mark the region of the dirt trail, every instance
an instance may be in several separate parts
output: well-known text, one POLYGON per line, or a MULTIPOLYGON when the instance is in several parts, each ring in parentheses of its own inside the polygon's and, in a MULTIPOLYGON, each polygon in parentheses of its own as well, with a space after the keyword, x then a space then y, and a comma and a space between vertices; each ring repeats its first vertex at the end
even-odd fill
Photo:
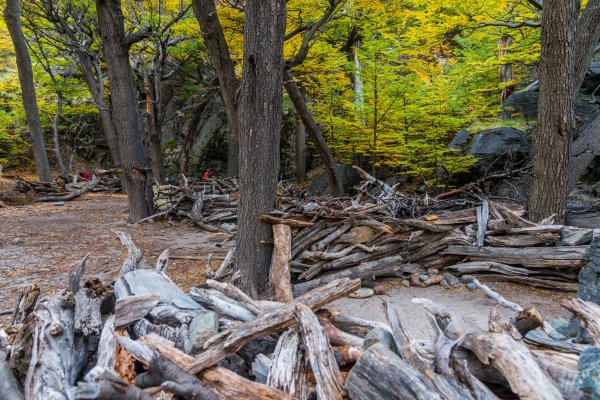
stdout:
MULTIPOLYGON (((232 245, 233 241, 211 241, 211 235, 184 222, 176 223, 161 221, 134 226, 127 224, 127 205, 125 195, 88 195, 63 205, 34 204, 18 207, 0 208, 0 311, 12 309, 22 288, 36 282, 45 295, 65 287, 68 273, 85 254, 90 254, 84 279, 97 276, 103 283, 110 283, 119 271, 126 252, 110 229, 118 229, 130 233, 136 244, 140 246, 148 262, 152 265, 163 250, 169 248, 172 256, 169 271, 171 278, 186 290, 203 282, 208 254, 215 253, 217 259, 222 259, 232 245)), ((469 292, 464 289, 444 289, 439 286, 423 289, 402 287, 398 281, 386 283, 390 288, 387 294, 364 300, 343 299, 336 302, 334 307, 354 315, 376 320, 385 320, 383 301, 392 301, 398 308, 405 321, 411 321, 410 329, 418 336, 426 335, 428 323, 421 307, 410 304, 413 297, 427 297, 445 304, 474 318, 484 325, 490 308, 496 304, 478 291, 469 292)), ((519 285, 498 284, 494 287, 508 299, 524 306, 537 306, 546 317, 567 316, 559 304, 561 299, 572 294, 536 289, 519 285)), ((511 313, 507 310, 500 311, 507 318, 511 313)), ((215 260, 212 268, 217 267, 221 261, 215 260)), ((6 316, 0 322, 8 321, 6 316)))
POLYGON ((111 282, 118 272, 127 253, 110 229, 116 229, 130 233, 135 243, 140 246, 148 262, 152 265, 163 250, 169 247, 172 258, 169 269, 170 276, 185 289, 204 281, 205 264, 209 253, 215 253, 215 258, 222 258, 233 243, 229 241, 225 243, 210 241, 208 233, 193 227, 186 223, 171 223, 164 221, 142 224, 135 226, 126 223, 127 217, 126 197, 121 195, 88 195, 71 202, 66 202, 63 207, 46 204, 34 204, 18 207, 0 208, 0 311, 11 309, 23 288, 33 283, 39 284, 43 292, 48 293, 65 287, 68 274, 76 263, 88 253, 90 254, 84 278, 97 277, 104 283, 111 282), (176 257, 192 257, 196 260, 180 259, 176 257))

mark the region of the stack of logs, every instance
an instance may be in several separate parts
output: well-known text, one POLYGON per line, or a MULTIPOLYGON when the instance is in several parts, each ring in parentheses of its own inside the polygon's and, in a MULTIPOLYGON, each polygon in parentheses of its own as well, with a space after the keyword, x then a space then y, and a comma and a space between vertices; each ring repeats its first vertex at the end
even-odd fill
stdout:
POLYGON ((63 177, 63 183, 59 184, 54 182, 43 182, 31 181, 19 178, 16 179, 16 191, 23 193, 34 193, 36 202, 50 202, 71 201, 89 192, 100 193, 114 193, 121 190, 121 184, 119 179, 112 170, 98 170, 86 181, 78 175, 70 176, 67 182, 63 177))
POLYGON ((512 323, 501 322, 493 311, 486 331, 427 299, 416 299, 430 319, 435 335, 430 341, 417 341, 406 331, 394 307, 386 305, 388 324, 368 321, 327 310, 325 304, 359 289, 360 279, 339 278, 300 296, 292 296, 289 288, 281 288, 276 298, 289 297, 289 302, 261 301, 250 298, 231 284, 208 280, 205 288, 194 288, 186 295, 167 276, 168 252, 161 254, 154 269, 144 265, 141 252, 127 235, 119 232, 119 237, 128 248, 128 255, 114 285, 106 287, 96 280, 80 285, 86 260, 71 274, 67 290, 38 301, 39 289, 33 285, 18 302, 11 326, 0 332, 0 397, 10 399, 134 399, 171 398, 174 394, 186 399, 358 399, 497 399, 503 397, 529 399, 584 399, 600 395, 598 376, 600 333, 600 306, 575 299, 562 304, 580 318, 591 339, 591 344, 578 344, 549 338, 531 322, 536 320, 524 310, 512 323))

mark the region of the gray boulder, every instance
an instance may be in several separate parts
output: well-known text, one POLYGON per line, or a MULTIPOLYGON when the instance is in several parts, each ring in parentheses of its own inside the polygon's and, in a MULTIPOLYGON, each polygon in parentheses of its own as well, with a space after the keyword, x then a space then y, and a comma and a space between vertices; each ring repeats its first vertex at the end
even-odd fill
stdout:
MULTIPOLYGON (((538 115, 538 108, 539 92, 535 91, 517 91, 507 98, 503 105, 503 116, 509 118, 522 117, 529 120, 536 120, 538 115)), ((575 112, 576 119, 580 122, 583 122, 600 110, 599 106, 594 100, 591 95, 581 93, 576 97, 575 112)))
MULTIPOLYGON (((351 165, 341 164, 337 166, 342 182, 344 194, 350 193, 354 186, 360 183, 361 179, 351 165)), ((331 193, 327 171, 325 171, 312 180, 306 191, 312 195, 330 195, 331 193)))
POLYGON ((596 96, 600 96, 600 89, 597 88, 600 86, 600 60, 591 63, 583 83, 581 91, 586 94, 591 94, 595 92, 596 96))

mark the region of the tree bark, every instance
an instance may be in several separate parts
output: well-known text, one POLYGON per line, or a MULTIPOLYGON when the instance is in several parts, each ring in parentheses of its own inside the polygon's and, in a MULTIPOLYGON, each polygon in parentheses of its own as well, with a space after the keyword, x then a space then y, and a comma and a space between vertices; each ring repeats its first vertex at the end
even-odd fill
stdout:
POLYGON ((153 214, 153 201, 151 172, 148 166, 147 151, 143 142, 144 135, 140 119, 136 93, 131 66, 129 60, 129 45, 124 28, 124 20, 120 0, 96 0, 96 6, 101 36, 105 54, 113 107, 113 115, 118 137, 127 186, 129 209, 129 222, 136 222, 153 214))
POLYGON ((539 72, 540 92, 538 118, 538 131, 534 138, 533 151, 533 177, 529 197, 529 216, 532 221, 539 221, 555 213, 557 221, 564 221, 566 209, 567 181, 571 143, 575 129, 574 110, 575 92, 575 33, 579 3, 575 0, 545 0, 542 21, 541 51, 539 72))
POLYGON ((214 0, 192 0, 194 12, 201 28, 201 33, 208 51, 209 56, 218 78, 221 95, 230 126, 230 133, 228 139, 228 151, 227 174, 230 176, 238 176, 239 172, 239 155, 240 126, 238 112, 237 92, 240 87, 240 82, 235 75, 234 64, 230 57, 229 50, 218 16, 214 0))
POLYGON ((146 114, 148 130, 148 146, 150 154, 150 158, 152 174, 154 179, 157 184, 163 184, 165 180, 164 161, 161 144, 161 132, 158 119, 159 115, 157 104, 158 101, 154 81, 148 72, 142 70, 144 88, 146 100, 146 114))
POLYGON ((296 178, 298 182, 305 182, 307 178, 306 171, 306 129, 304 124, 302 120, 298 117, 296 124, 295 147, 295 160, 296 178))
POLYGON ((282 117, 283 55, 283 46, 285 26, 285 0, 248 0, 245 7, 244 52, 243 75, 238 114, 240 125, 240 151, 239 155, 240 173, 237 268, 241 275, 242 289, 254 296, 265 293, 268 289, 269 275, 269 266, 273 247, 264 243, 272 241, 271 226, 258 223, 258 217, 271 211, 275 204, 279 163, 280 130, 282 117))
POLYGON ((25 112, 31 139, 34 159, 36 164, 37 172, 40 180, 44 182, 53 182, 45 146, 44 136, 42 130, 36 96, 31 61, 25 38, 23 34, 21 20, 20 4, 19 0, 7 0, 4 12, 4 18, 14 46, 18 72, 22 95, 22 101, 25 112))

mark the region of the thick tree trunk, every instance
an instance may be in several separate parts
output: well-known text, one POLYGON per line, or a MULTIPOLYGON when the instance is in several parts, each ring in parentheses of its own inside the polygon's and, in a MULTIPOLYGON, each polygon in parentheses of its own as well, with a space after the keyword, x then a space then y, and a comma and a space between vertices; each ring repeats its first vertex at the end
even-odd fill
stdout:
POLYGON ((140 120, 135 87, 129 57, 129 45, 124 29, 124 23, 120 0, 96 0, 96 6, 101 36, 105 54, 110 88, 111 89, 113 116, 120 146, 122 160, 127 186, 129 209, 129 222, 136 222, 153 214, 152 182, 146 148, 143 142, 144 135, 140 120))
POLYGON ((329 178, 331 190, 331 194, 335 197, 339 197, 343 192, 342 184, 336 164, 332 154, 327 144, 322 135, 321 130, 318 125, 307 106, 301 92, 296 83, 293 79, 290 71, 286 70, 284 74, 284 83, 286 90, 306 128, 312 141, 313 141, 327 171, 329 178))
POLYGON ((238 176, 239 172, 239 164, 238 153, 239 155, 240 126, 238 114, 238 106, 236 98, 240 83, 235 74, 233 62, 230 57, 229 50, 218 16, 214 0, 193 0, 192 2, 194 11, 201 28, 201 33, 207 48, 210 59, 218 77, 221 94, 230 126, 230 133, 228 139, 228 155, 227 172, 229 176, 238 176))
POLYGON ((575 32, 578 13, 578 2, 574 0, 545 0, 542 21, 541 53, 539 73, 540 91, 538 118, 538 131, 534 138, 533 153, 533 177, 529 197, 529 215, 531 220, 538 221, 555 214, 558 221, 564 221, 566 209, 567 180, 571 143, 575 127, 574 115, 575 32))
POLYGON ((154 180, 158 184, 163 184, 165 179, 164 164, 164 158, 162 153, 161 140, 161 135, 158 117, 157 97, 153 80, 148 72, 144 71, 143 74, 143 81, 146 100, 146 114, 148 130, 148 144, 150 155, 151 168, 154 180))
POLYGON ((23 36, 21 21, 20 4, 19 0, 7 0, 4 12, 4 18, 15 49, 15 53, 22 96, 22 100, 32 144, 33 154, 39 178, 42 182, 52 182, 52 178, 45 145, 39 114, 32 71, 31 60, 24 35, 23 36))
POLYGON ((237 267, 241 274, 242 288, 254 296, 265 293, 268 288, 269 274, 269 265, 272 253, 272 245, 265 244, 272 241, 271 226, 258 222, 259 216, 272 210, 275 204, 279 163, 280 132, 282 115, 283 59, 283 46, 285 26, 285 0, 248 0, 245 7, 244 53, 243 76, 239 108, 240 133, 240 188, 239 203, 237 267))

